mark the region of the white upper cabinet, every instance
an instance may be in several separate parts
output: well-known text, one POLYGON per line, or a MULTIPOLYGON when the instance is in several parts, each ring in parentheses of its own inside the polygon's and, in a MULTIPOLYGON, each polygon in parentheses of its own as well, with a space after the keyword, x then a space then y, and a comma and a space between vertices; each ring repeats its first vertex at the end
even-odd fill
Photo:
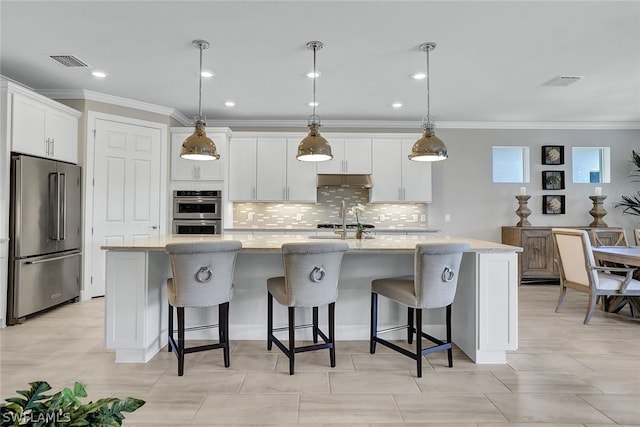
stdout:
POLYGON ((235 138, 230 139, 229 150, 229 183, 229 200, 234 201, 256 201, 256 144, 257 138, 235 138))
POLYGON ((216 146, 217 151, 221 156, 219 160, 205 161, 186 160, 180 157, 181 146, 185 139, 189 137, 194 131, 193 127, 171 128, 171 179, 175 181, 207 181, 224 180, 224 165, 226 161, 225 157, 227 153, 228 128, 206 128, 207 136, 213 140, 216 146))
POLYGON ((427 203, 432 201, 431 168, 430 162, 416 162, 408 159, 408 155, 415 140, 410 139, 398 138, 374 138, 372 144, 372 173, 373 185, 370 195, 370 202, 408 202, 427 203))
POLYGON ((333 159, 328 161, 317 163, 317 173, 322 174, 372 174, 371 138, 333 138, 329 135, 325 135, 332 149, 333 159))
POLYGON ((81 113, 38 94, 29 92, 25 89, 10 85, 9 89, 11 106, 11 149, 16 152, 65 161, 72 163, 77 163, 78 157, 78 121, 81 113))
POLYGON ((268 201, 315 202, 317 198, 316 185, 316 173, 315 164, 306 162, 300 162, 295 159, 299 139, 275 136, 274 137, 238 138, 232 138, 230 144, 229 199, 233 201, 268 201))

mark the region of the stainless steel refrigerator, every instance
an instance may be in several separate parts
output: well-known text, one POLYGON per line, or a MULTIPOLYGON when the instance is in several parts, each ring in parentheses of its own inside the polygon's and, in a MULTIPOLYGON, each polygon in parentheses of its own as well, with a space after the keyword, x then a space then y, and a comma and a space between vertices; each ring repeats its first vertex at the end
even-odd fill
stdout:
POLYGON ((30 315, 68 301, 79 299, 81 279, 81 167, 72 164, 22 155, 11 155, 11 197, 8 295, 7 302, 7 324, 11 325, 22 322, 30 315))

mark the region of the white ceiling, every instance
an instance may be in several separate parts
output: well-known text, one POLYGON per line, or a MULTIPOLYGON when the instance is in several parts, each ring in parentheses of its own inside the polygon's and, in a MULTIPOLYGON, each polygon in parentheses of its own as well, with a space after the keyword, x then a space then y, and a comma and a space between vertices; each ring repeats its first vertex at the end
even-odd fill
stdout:
POLYGON ((204 68, 215 72, 215 77, 203 83, 203 109, 211 125, 262 120, 306 123, 313 84, 304 74, 312 69, 312 52, 305 47, 308 40, 321 40, 325 47, 318 52, 318 68, 322 75, 317 83, 318 114, 325 121, 416 122, 417 127, 426 112, 425 82, 411 79, 409 74, 426 69, 425 54, 418 51, 419 44, 431 40, 439 45, 431 54, 431 113, 437 124, 487 122, 582 122, 586 124, 618 122, 625 128, 640 125, 640 1, 173 1, 1 1, 1 74, 37 90, 88 90, 172 108, 191 118, 198 109, 198 50, 191 41, 200 38, 209 41, 212 47, 204 51, 204 68), (72 54, 90 65, 89 69, 65 68, 48 57, 54 54, 72 54), (547 87, 542 84, 558 75, 585 76, 577 83, 564 87, 547 87), (90 75, 93 68, 107 71, 108 77, 100 81, 90 75), (233 109, 223 106, 228 99, 238 103, 233 109), (405 105, 396 111, 390 105, 397 100, 405 105))

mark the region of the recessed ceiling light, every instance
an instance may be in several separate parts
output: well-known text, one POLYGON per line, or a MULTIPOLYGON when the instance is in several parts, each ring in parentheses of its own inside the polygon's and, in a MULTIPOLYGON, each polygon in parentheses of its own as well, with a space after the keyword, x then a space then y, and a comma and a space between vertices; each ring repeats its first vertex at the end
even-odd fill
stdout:
POLYGON ((411 75, 412 78, 417 80, 421 80, 426 78, 426 73, 422 72, 417 72, 411 75))
POLYGON ((201 72, 201 76, 204 78, 210 78, 214 76, 216 74, 210 71, 206 71, 206 70, 201 72))
POLYGON ((313 72, 315 71, 311 71, 306 74, 306 76, 309 78, 316 78, 320 77, 321 73, 319 71, 313 72))
POLYGON ((97 70, 92 72, 92 75, 97 78, 104 78, 108 75, 104 72, 100 71, 97 70))
POLYGON ((316 107, 320 104, 317 102, 312 102, 314 101, 310 102, 307 104, 311 107, 316 107))
POLYGON ((224 104, 225 106, 229 107, 233 107, 237 104, 235 102, 231 101, 226 101, 224 104))
POLYGON ((396 109, 400 108, 404 105, 402 103, 398 102, 394 102, 391 106, 396 109))

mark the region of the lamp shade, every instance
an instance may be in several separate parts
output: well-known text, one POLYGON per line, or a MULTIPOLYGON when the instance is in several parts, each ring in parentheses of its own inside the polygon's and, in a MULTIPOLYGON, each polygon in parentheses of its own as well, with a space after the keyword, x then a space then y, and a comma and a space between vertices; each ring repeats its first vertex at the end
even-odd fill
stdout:
POLYGON ((194 132, 183 143, 181 149, 180 157, 189 160, 216 160, 220 158, 213 140, 207 137, 204 124, 201 120, 197 120, 194 132))
POLYGON ((446 159, 448 156, 447 149, 443 141, 436 136, 431 127, 426 127, 422 137, 415 142, 408 157, 410 160, 417 161, 438 161, 446 159))
POLYGON ((301 161, 315 162, 331 160, 333 156, 331 151, 331 147, 326 139, 320 135, 317 123, 311 123, 309 126, 309 133, 299 144, 296 158, 301 161))

